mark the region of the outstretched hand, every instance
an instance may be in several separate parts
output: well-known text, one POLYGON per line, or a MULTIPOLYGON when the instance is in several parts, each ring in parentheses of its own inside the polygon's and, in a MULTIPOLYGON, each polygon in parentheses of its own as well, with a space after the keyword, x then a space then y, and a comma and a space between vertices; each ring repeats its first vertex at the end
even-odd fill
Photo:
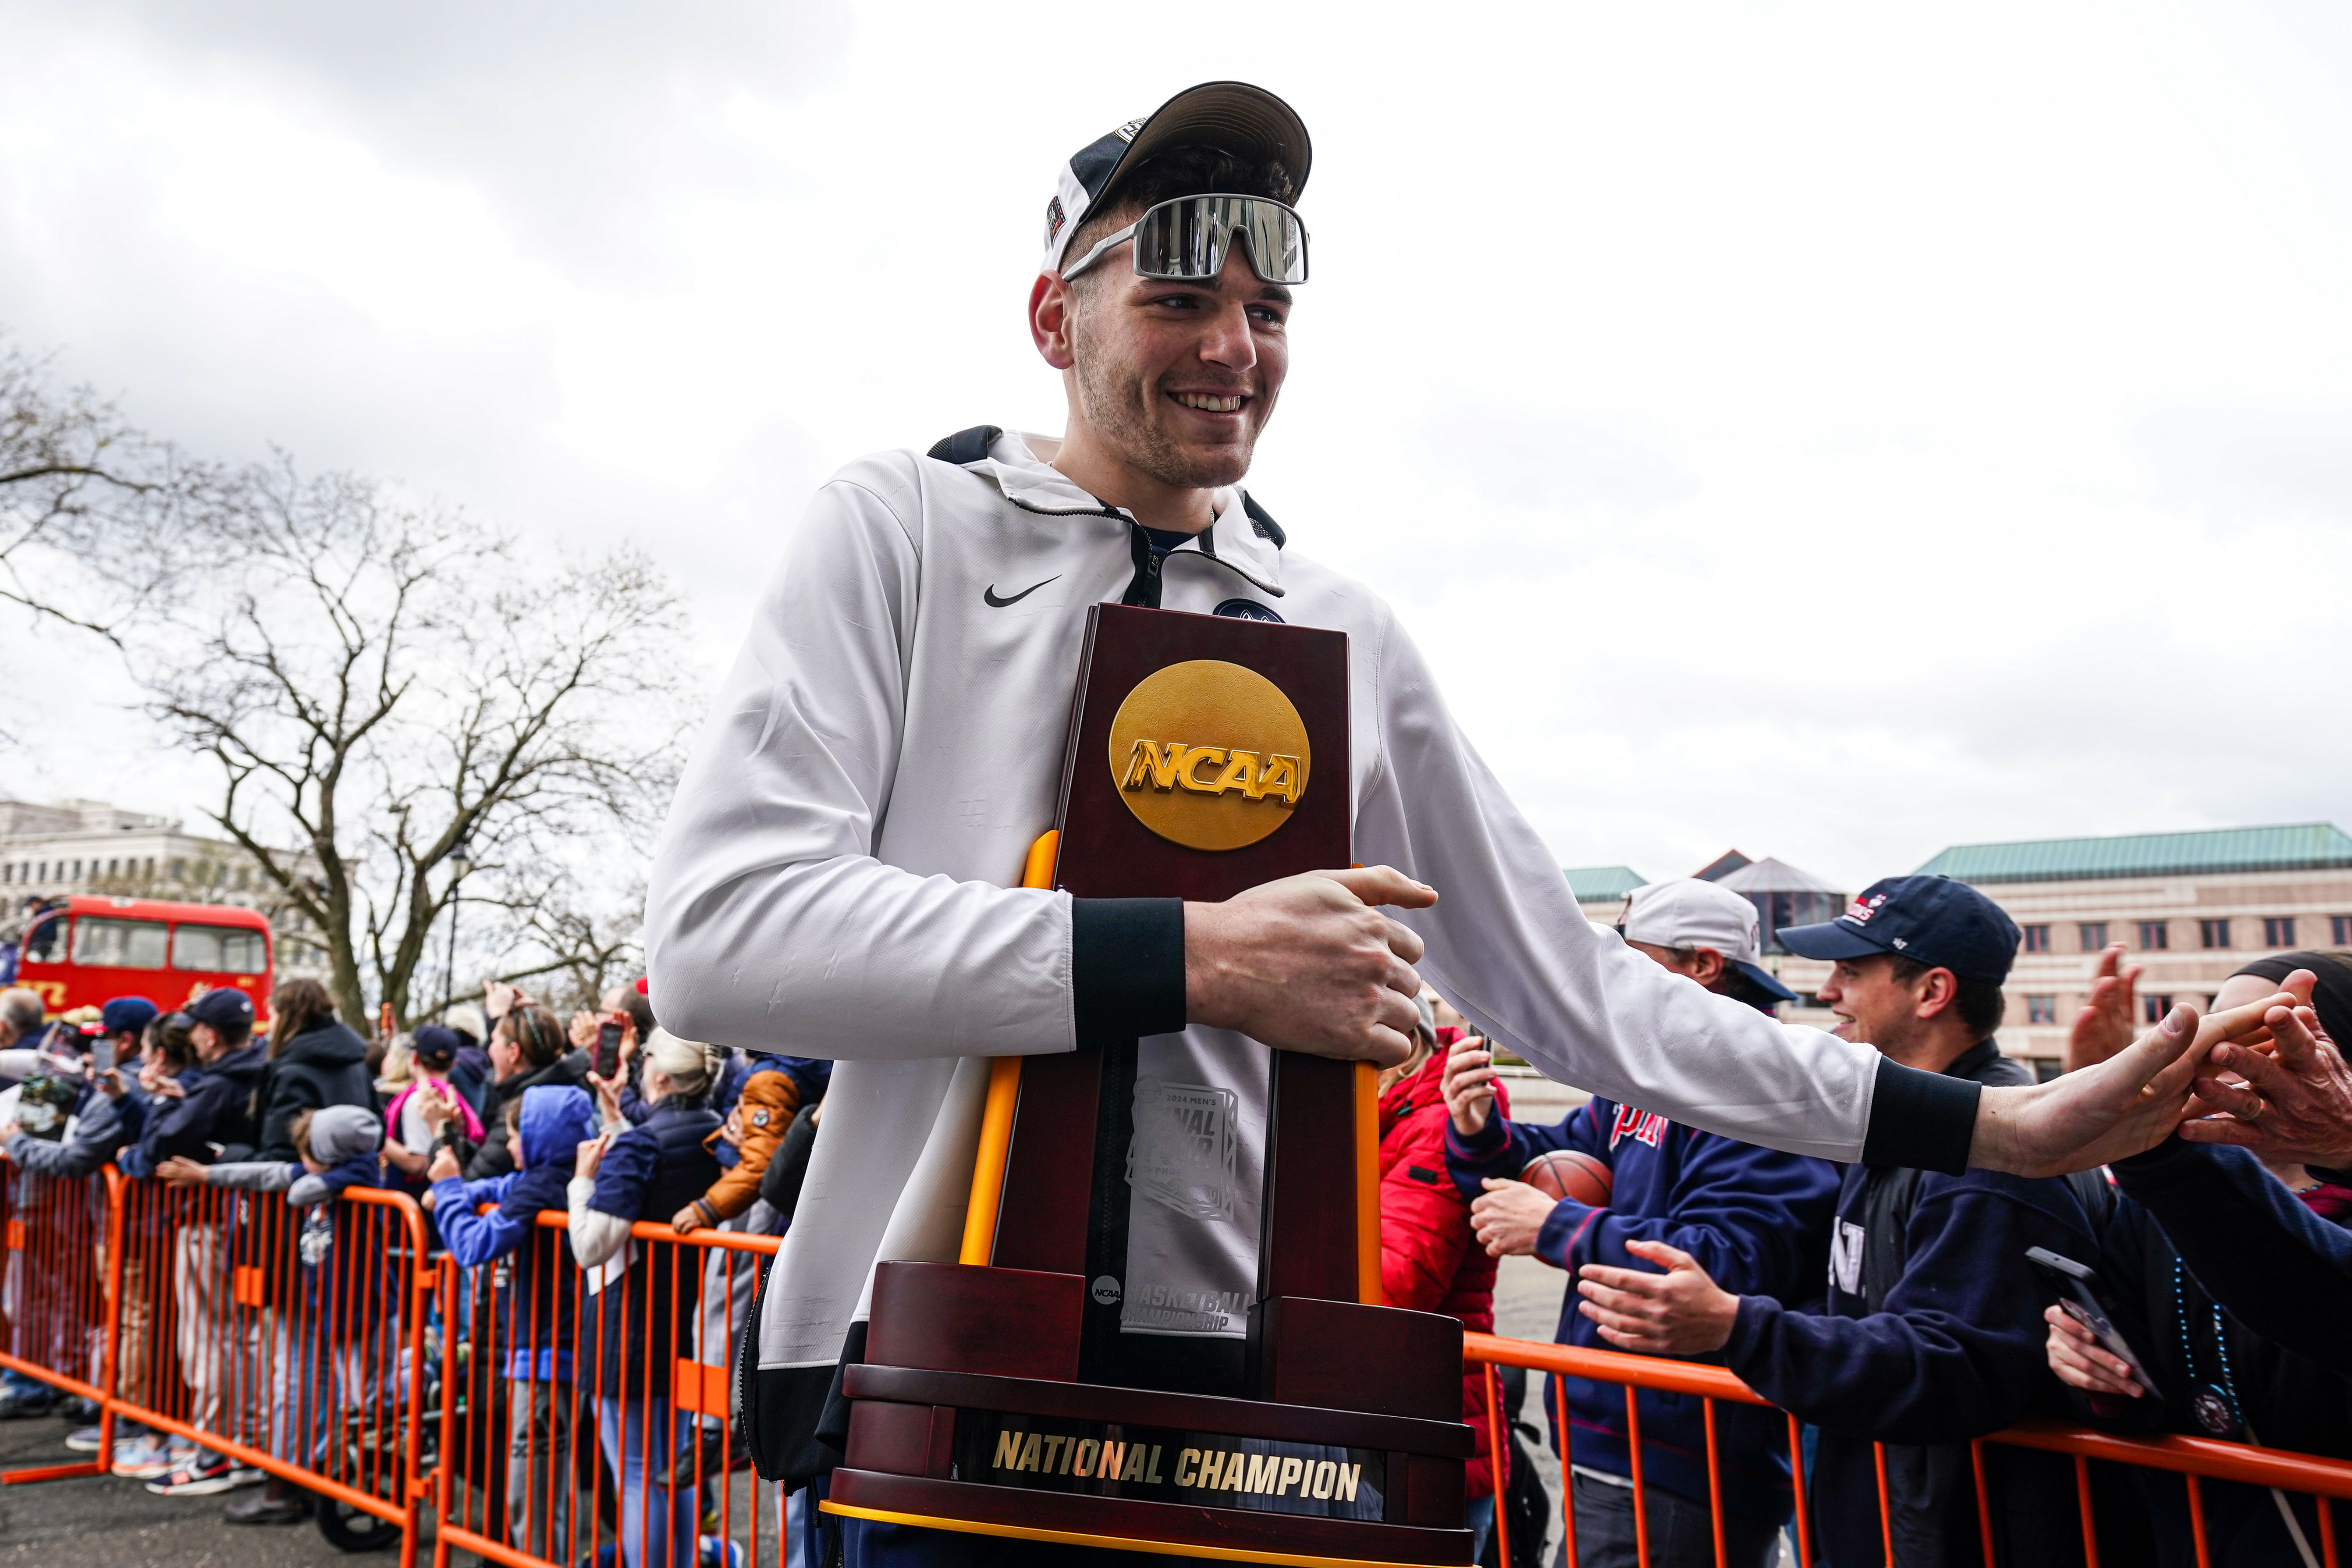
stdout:
POLYGON ((1578 1281, 1579 1310, 1594 1322, 1601 1338, 1620 1349, 1651 1354, 1689 1356, 1718 1352, 1727 1342, 1738 1317, 1738 1297, 1722 1290, 1691 1255, 1661 1242, 1636 1238, 1624 1244, 1629 1254, 1661 1266, 1667 1272, 1656 1273, 1591 1264, 1582 1266, 1578 1281))
POLYGON ((1221 902, 1185 904, 1186 1015, 1192 1022, 1234 1029, 1274 1047, 1387 1067, 1403 1061, 1411 1052, 1421 981, 1412 966, 1423 951, 1420 937, 1376 907, 1427 908, 1438 901, 1435 890, 1388 867, 1307 873, 1261 885, 1221 902))
MULTIPOLYGON (((2337 1170, 2352 1163, 2352 1071, 2310 1007, 2279 1005, 2265 1014, 2273 1049, 2236 1043, 2216 1047, 2195 1087, 2200 1102, 2193 1110, 2210 1112, 2183 1121, 2179 1131, 2183 1141, 2242 1145, 2271 1164, 2307 1164, 2337 1170), (2243 1082, 2231 1083, 2211 1074, 2232 1074, 2243 1082)), ((2297 971, 2285 984, 2309 979, 2307 972, 2297 971)))
POLYGON ((2108 1060, 2032 1087, 1988 1087, 1980 1096, 1969 1165, 2037 1177, 2091 1169, 2143 1151, 2168 1138, 2196 1106, 2195 1084, 2211 1047, 2228 1042, 2265 1041, 2270 1037, 2266 1016, 2275 1007, 2306 1004, 2312 977, 2303 972, 2288 980, 2289 991, 2200 1019, 2194 1008, 2179 1006, 2108 1060))

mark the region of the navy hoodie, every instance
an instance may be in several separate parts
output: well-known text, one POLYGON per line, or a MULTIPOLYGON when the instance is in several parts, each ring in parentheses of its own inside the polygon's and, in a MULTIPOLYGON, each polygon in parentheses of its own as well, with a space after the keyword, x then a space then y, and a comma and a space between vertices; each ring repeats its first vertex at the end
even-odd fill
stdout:
MULTIPOLYGON (((1810 1479, 1816 1538, 1835 1568, 1883 1563, 1874 1440, 1886 1442, 1897 1559, 1906 1567, 1982 1563, 1968 1440, 2005 1427, 2031 1410, 2064 1414, 2063 1389, 2046 1366, 2042 1310, 2052 1298, 2023 1255, 2036 1245, 2080 1260, 2095 1247, 2089 1223, 2067 1182, 1973 1170, 1958 1176, 1859 1164, 1847 1168, 1839 1195, 1825 1312, 1796 1312, 1764 1296, 1743 1296, 1725 1358, 1731 1370, 1766 1398, 1822 1431, 1810 1479), (1872 1258, 1865 1244, 1882 1184, 1901 1176, 1917 1184, 1896 1258, 1872 1258), (1877 1268, 1900 1269, 1876 1311, 1864 1300, 1865 1275, 1877 1268)), ((2080 1561, 2073 1470, 2063 1458, 1988 1444, 1984 1451, 1995 1490, 1992 1511, 2011 1563, 2080 1561)), ((1955 1061, 1946 1073, 1994 1084, 2024 1079, 1987 1039, 1955 1061)))
POLYGON ((2117 1162, 2111 1169, 2122 1192, 2148 1209, 2189 1269, 2221 1306, 2257 1333, 2338 1372, 2352 1373, 2352 1233, 2317 1216, 2242 1149, 2189 1143, 2174 1138, 2142 1154, 2117 1162))
MULTIPOLYGON (((1475 1199, 1486 1176, 1517 1180, 1528 1161, 1543 1152, 1569 1149, 1594 1156, 1612 1168, 1611 1204, 1597 1209, 1570 1199, 1558 1202, 1538 1236, 1536 1256, 1571 1273, 1589 1262, 1655 1273, 1655 1266, 1625 1252, 1628 1239, 1658 1240, 1692 1255, 1726 1291, 1793 1302, 1817 1294, 1839 1176, 1836 1165, 1703 1132, 1611 1100, 1596 1099, 1551 1127, 1491 1118, 1480 1135, 1465 1139, 1449 1123, 1446 1163, 1458 1188, 1475 1199)), ((1785 1417, 1771 1410, 1725 1403, 1717 1405, 1717 1451, 1726 1510, 1748 1520, 1780 1523, 1791 1513, 1785 1417)), ((1644 1481, 1703 1503, 1709 1496, 1703 1399, 1645 1390, 1637 1397, 1643 1439, 1644 1481)), ((1622 1477, 1631 1473, 1623 1387, 1617 1384, 1567 1378, 1574 1463, 1622 1477)), ((1613 1350, 1576 1308, 1580 1297, 1570 1289, 1557 1337, 1563 1343, 1613 1350)), ((1543 1403, 1559 1445, 1555 1400, 1543 1403)))

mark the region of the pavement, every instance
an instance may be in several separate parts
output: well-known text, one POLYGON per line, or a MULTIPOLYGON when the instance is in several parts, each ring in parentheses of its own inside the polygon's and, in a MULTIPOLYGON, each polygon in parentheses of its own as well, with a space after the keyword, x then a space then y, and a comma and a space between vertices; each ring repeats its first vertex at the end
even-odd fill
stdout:
MULTIPOLYGON (((325 1568, 354 1562, 325 1541, 313 1523, 268 1527, 231 1526, 221 1518, 224 1504, 242 1492, 181 1500, 150 1494, 142 1482, 105 1477, 0 1486, 0 1568, 38 1564, 45 1568, 325 1568)), ((62 1443, 72 1424, 59 1418, 0 1420, 0 1470, 87 1458, 66 1452, 62 1443)), ((390 1564, 397 1560, 378 1552, 365 1560, 390 1564)))

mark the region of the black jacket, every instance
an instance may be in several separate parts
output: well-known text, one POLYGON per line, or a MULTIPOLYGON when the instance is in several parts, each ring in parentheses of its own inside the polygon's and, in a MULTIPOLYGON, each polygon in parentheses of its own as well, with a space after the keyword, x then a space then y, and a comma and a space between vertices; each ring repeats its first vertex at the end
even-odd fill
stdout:
POLYGON ((574 1049, 545 1067, 531 1069, 488 1085, 482 1116, 487 1135, 467 1161, 463 1175, 467 1182, 487 1180, 513 1173, 513 1166, 500 1122, 507 1106, 530 1088, 541 1086, 588 1088, 587 1078, 593 1063, 588 1052, 574 1049))
MULTIPOLYGON (((2237 1440, 2336 1458, 2352 1458, 2352 1378, 2268 1340, 2216 1303, 2148 1209, 2126 1199, 2103 1237, 2096 1266, 2116 1325, 2154 1378, 2158 1399, 2076 1395, 2091 1419, 2100 1425, 2237 1440)), ((2301 1562, 2268 1490, 2209 1479, 2201 1489, 2211 1560, 2219 1568, 2301 1562)), ((2195 1560, 2184 1489, 2168 1472, 2133 1470, 2153 1532, 2152 1557, 2168 1568, 2188 1568, 2195 1560)), ((2264 1183, 2292 1202, 2292 1195, 2242 1150, 2179 1144, 2205 1174, 2203 1201, 2222 1211, 2238 1196, 2223 1171, 2264 1183)), ((2307 1542, 2317 1542, 2320 1530, 2308 1498, 2289 1494, 2307 1542)), ((2233 1268, 2222 1277, 2233 1285, 2252 1268, 2233 1268)))
MULTIPOLYGON (((1788 1311, 1769 1297, 1743 1296, 1726 1358, 1729 1368, 1770 1401, 1822 1430, 1809 1478, 1818 1540, 1833 1568, 1883 1563, 1874 1441, 1885 1441, 1895 1561, 1909 1568, 1973 1568, 1983 1562, 1969 1439, 2000 1429, 2031 1410, 2063 1412, 2063 1389, 2046 1365, 2042 1312, 2048 1298, 2023 1253, 2035 1245, 2080 1258, 2095 1246, 2093 1226, 2069 1182, 1973 1171, 1958 1176, 1860 1164, 1847 1168, 1838 1204, 1825 1312, 1788 1311)), ((2000 1563, 2011 1565, 2080 1562, 2073 1468, 2063 1458, 1989 1444, 1985 1449, 2000 1563)), ((2032 1081, 1988 1039, 1948 1067, 1947 1074, 1994 1085, 2032 1081)))
POLYGON ((367 1043, 341 1023, 331 1020, 289 1038, 278 1055, 268 1063, 255 1095, 254 1113, 258 1131, 256 1159, 267 1162, 293 1162, 301 1158, 290 1133, 290 1122, 299 1112, 336 1104, 383 1111, 367 1063, 367 1043))
POLYGON ((151 1116, 144 1142, 155 1162, 182 1154, 207 1163, 216 1159, 236 1163, 251 1159, 257 1130, 251 1105, 267 1067, 263 1044, 252 1040, 201 1068, 196 1086, 175 1102, 163 1102, 151 1116))

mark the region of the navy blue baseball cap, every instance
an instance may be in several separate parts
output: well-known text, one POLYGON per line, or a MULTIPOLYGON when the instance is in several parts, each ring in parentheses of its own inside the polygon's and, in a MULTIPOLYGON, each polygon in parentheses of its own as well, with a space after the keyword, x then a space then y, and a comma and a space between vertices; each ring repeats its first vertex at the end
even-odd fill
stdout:
POLYGON ((142 1032, 160 1012, 155 1004, 142 996, 123 996, 108 1000, 102 1008, 101 1022, 104 1032, 110 1036, 127 1032, 142 1032))
POLYGON ((1833 921, 1778 930, 1778 942, 1790 952, 1810 958, 1834 960, 1888 954, 1949 970, 1959 977, 2002 983, 2010 971, 2020 943, 2021 930, 1997 904, 1968 884, 1942 876, 1925 875, 1881 879, 1864 892, 1833 921))
POLYGON ((244 993, 232 987, 222 987, 208 991, 184 1009, 190 1018, 217 1029, 251 1026, 255 1014, 252 999, 244 993))

